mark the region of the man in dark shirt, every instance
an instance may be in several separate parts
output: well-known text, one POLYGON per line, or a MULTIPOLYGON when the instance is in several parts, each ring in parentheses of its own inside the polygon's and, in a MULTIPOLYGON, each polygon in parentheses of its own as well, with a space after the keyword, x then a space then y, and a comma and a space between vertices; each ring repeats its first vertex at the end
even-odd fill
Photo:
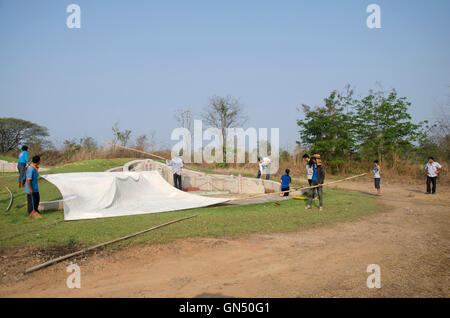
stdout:
MULTIPOLYGON (((313 169, 313 174, 312 179, 311 186, 318 186, 315 188, 319 199, 319 210, 322 211, 323 209, 323 185, 325 177, 325 169, 321 162, 320 155, 317 154, 312 157, 314 164, 313 169)), ((313 190, 314 192, 314 188, 309 190, 312 192, 310 198, 309 196, 308 205, 304 208, 307 209, 311 209, 313 196, 312 195, 313 190)))

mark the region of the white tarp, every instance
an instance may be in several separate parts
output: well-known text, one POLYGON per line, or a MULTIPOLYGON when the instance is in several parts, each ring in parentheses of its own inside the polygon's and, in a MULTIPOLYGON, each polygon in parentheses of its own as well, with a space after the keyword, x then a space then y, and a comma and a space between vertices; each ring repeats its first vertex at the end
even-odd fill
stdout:
POLYGON ((96 172, 56 174, 42 175, 42 177, 55 185, 62 194, 64 203, 64 220, 75 220, 108 217, 153 213, 187 209, 208 206, 228 201, 230 199, 203 197, 198 195, 186 193, 175 188, 164 180, 157 171, 145 171, 141 172, 96 172))

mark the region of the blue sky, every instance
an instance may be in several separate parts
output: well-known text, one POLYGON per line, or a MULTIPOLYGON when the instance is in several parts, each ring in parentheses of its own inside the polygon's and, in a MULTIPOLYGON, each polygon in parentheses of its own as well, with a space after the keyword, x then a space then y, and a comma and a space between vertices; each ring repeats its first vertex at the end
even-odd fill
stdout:
POLYGON ((53 141, 60 142, 67 138, 91 136, 100 141, 110 141, 112 124, 119 122, 121 129, 132 129, 134 137, 156 131, 157 140, 169 145, 171 130, 177 126, 172 114, 178 108, 188 108, 198 113, 205 107, 210 96, 231 94, 241 100, 249 116, 248 127, 279 127, 281 147, 293 146, 298 138, 296 120, 303 115, 295 110, 301 104, 319 105, 332 89, 341 89, 350 82, 358 94, 364 94, 379 81, 385 89, 395 88, 412 102, 411 112, 415 121, 432 119, 434 107, 444 102, 450 92, 450 16, 450 1, 376 0, 318 1, 185 1, 74 1, 40 1, 0 0, 0 116, 23 118, 48 127, 53 141), (81 8, 81 29, 68 29, 66 25, 66 6, 76 2, 81 8), (366 25, 366 8, 371 2, 381 6, 381 29, 369 29, 366 25))

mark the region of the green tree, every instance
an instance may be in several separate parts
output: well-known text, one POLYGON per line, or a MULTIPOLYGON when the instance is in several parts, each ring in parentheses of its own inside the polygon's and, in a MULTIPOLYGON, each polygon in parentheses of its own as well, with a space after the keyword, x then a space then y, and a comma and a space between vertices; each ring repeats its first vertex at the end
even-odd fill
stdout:
POLYGON ((333 170, 340 168, 354 152, 354 138, 353 131, 352 114, 349 109, 353 102, 352 96, 353 92, 348 85, 346 91, 342 93, 335 90, 324 100, 325 106, 313 108, 307 105, 302 105, 305 116, 305 120, 298 120, 297 123, 300 128, 299 132, 303 145, 307 146, 312 153, 320 153, 322 158, 326 160, 333 170))
POLYGON ((355 128, 355 132, 358 139, 358 146, 363 156, 367 157, 376 156, 380 162, 387 155, 391 156, 394 166, 401 151, 405 152, 413 148, 412 142, 422 140, 424 136, 421 132, 421 127, 426 122, 421 122, 417 124, 412 123, 408 109, 411 104, 406 97, 399 97, 396 91, 393 90, 387 94, 381 91, 376 93, 372 92, 367 96, 355 103, 355 113, 354 118, 355 128))
POLYGON ((25 120, 14 118, 0 118, 0 152, 4 153, 13 150, 17 150, 20 145, 26 144, 35 149, 48 146, 51 144, 45 138, 49 136, 48 129, 45 127, 25 120))

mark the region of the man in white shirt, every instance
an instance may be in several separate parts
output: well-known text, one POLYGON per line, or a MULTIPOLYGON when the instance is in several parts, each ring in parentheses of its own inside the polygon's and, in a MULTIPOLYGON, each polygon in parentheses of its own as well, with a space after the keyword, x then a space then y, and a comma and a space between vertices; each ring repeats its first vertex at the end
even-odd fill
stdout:
POLYGON ((308 154, 304 154, 303 157, 303 159, 306 165, 306 168, 307 178, 309 186, 311 186, 312 179, 313 173, 313 166, 309 164, 311 159, 310 156, 308 154))
MULTIPOLYGON (((309 155, 308 154, 304 154, 303 157, 303 159, 306 165, 306 168, 307 178, 309 186, 313 185, 312 184, 313 170, 314 170, 313 166, 314 166, 312 161, 309 155)), ((315 198, 316 188, 313 188, 312 191, 312 196, 314 200, 315 198)))
POLYGON ((269 180, 270 178, 270 170, 271 160, 267 157, 263 157, 265 158, 258 157, 259 165, 259 169, 258 173, 257 178, 260 178, 264 170, 265 170, 266 174, 266 180, 269 180))
POLYGON ((435 162, 433 157, 429 157, 429 160, 425 167, 425 169, 427 173, 427 194, 435 194, 436 190, 436 182, 439 171, 442 167, 438 162, 435 162), (430 184, 432 184, 432 188, 431 190, 430 184))
POLYGON ((183 162, 181 158, 173 158, 170 162, 166 160, 166 164, 172 167, 173 178, 174 182, 174 186, 180 190, 182 190, 182 175, 181 177, 182 172, 183 162))

